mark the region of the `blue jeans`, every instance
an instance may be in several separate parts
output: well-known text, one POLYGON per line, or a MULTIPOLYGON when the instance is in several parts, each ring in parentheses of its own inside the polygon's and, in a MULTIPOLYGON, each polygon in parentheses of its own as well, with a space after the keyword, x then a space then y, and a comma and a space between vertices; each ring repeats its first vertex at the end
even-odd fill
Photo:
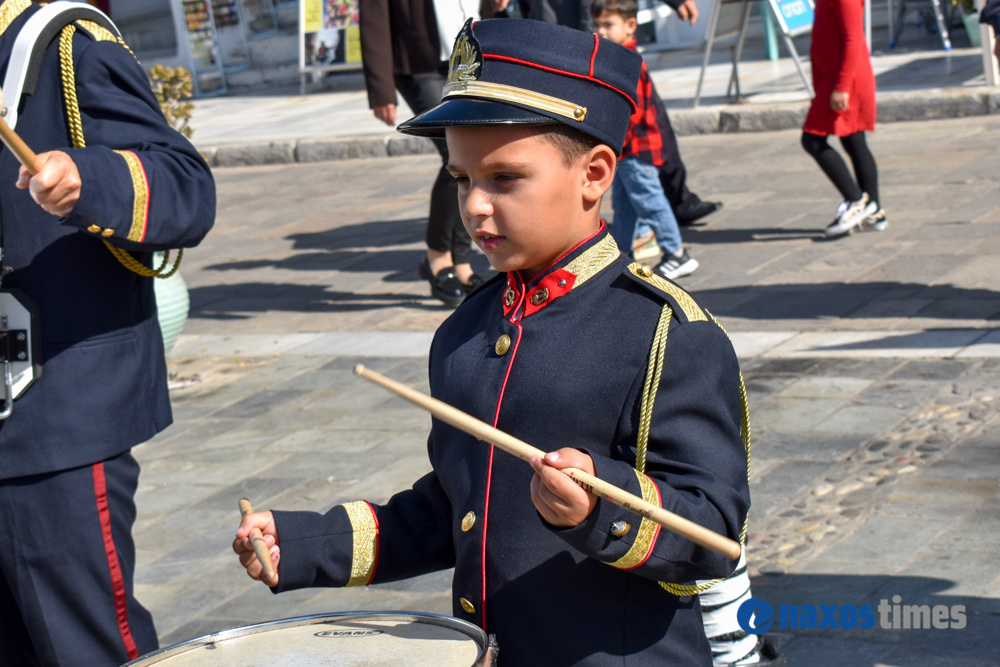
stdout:
POLYGON ((614 219, 611 229, 612 235, 622 252, 630 252, 637 223, 648 225, 655 233, 659 247, 666 253, 675 254, 682 249, 682 241, 676 217, 663 191, 657 167, 646 163, 635 157, 628 157, 619 161, 612 188, 614 219))

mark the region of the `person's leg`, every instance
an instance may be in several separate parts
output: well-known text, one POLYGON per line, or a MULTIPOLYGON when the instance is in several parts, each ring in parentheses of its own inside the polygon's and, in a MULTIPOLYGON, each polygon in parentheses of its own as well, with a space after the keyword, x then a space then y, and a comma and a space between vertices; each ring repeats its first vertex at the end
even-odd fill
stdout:
POLYGON ((828 144, 826 136, 812 134, 807 132, 802 133, 801 143, 805 151, 812 156, 846 201, 853 202, 861 199, 862 191, 857 184, 839 153, 828 144))
MULTIPOLYGON (((421 264, 421 275, 431 283, 432 294, 449 306, 457 306, 464 296, 459 271, 463 274, 472 274, 467 262, 462 266, 454 266, 453 249, 456 243, 456 227, 462 228, 456 193, 451 186, 452 178, 445 168, 448 160, 447 145, 445 139, 431 139, 443 162, 432 188, 426 235, 428 249, 425 259, 421 264)), ((438 71, 395 77, 396 88, 415 114, 423 113, 440 103, 446 76, 438 71)), ((472 241, 462 230, 466 245, 472 241)))
MULTIPOLYGON (((7 553, 7 557, 0 559, 0 667, 42 667, 32 645, 30 636, 19 609, 18 603, 7 580, 6 569, 14 569, 8 565, 5 569, 4 562, 10 559, 11 554, 7 553)), ((6 500, 9 490, 0 483, 0 530, 5 535, 11 535, 7 521, 11 517, 6 500)))
POLYGON ((612 206, 614 213, 613 223, 611 227, 611 234, 621 252, 631 255, 632 251, 632 243, 636 226, 636 215, 624 186, 623 170, 628 168, 624 165, 625 160, 618 163, 612 186, 612 206))
POLYGON ((659 246, 666 253, 675 254, 682 249, 682 240, 676 219, 660 184, 657 168, 633 157, 621 161, 619 166, 622 176, 624 189, 639 221, 646 224, 653 229, 659 246))
POLYGON ((157 639, 151 616, 133 597, 135 550, 130 531, 136 514, 133 498, 139 475, 139 466, 127 452, 104 462, 67 471, 0 482, 7 518, 4 525, 12 530, 6 535, 12 552, 5 560, 4 573, 35 652, 42 664, 63 667, 114 667, 157 648, 157 639), (67 544, 73 545, 72 554, 65 553, 67 544))
POLYGON ((866 142, 864 130, 854 134, 839 138, 841 143, 851 159, 858 184, 863 192, 867 193, 872 202, 879 203, 878 175, 876 162, 866 142))

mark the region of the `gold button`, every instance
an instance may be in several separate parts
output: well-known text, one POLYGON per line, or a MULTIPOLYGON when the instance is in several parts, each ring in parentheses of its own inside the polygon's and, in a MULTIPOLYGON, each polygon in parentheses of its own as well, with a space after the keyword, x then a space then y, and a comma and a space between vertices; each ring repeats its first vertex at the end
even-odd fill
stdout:
POLYGON ((611 530, 611 534, 616 537, 621 537, 627 534, 631 528, 630 524, 624 521, 619 520, 612 523, 611 530))
POLYGON ((464 516, 461 524, 461 528, 463 532, 467 532, 471 530, 474 525, 476 520, 476 516, 474 512, 470 511, 464 516))
POLYGON ((531 298, 531 303, 536 306, 540 305, 547 301, 549 297, 549 293, 547 288, 541 288, 534 292, 531 298))
POLYGON ((103 230, 98 226, 96 225, 92 225, 87 228, 87 232, 88 231, 95 234, 99 233, 103 230))
POLYGON ((113 236, 114 232, 115 231, 111 228, 106 228, 102 231, 101 235, 106 238, 113 236))
POLYGON ((460 598, 460 603, 462 607, 467 613, 472 614, 476 612, 475 606, 468 599, 464 598, 460 598))
POLYGON ((576 107, 573 113, 574 117, 577 121, 584 121, 587 111, 586 107, 576 107))
POLYGON ((642 264, 638 267, 637 271, 639 275, 645 278, 650 278, 653 274, 652 270, 650 266, 646 264, 642 264))
POLYGON ((509 349, 511 344, 511 340, 508 335, 504 334, 499 337, 495 345, 495 351, 498 356, 502 356, 506 354, 509 349))

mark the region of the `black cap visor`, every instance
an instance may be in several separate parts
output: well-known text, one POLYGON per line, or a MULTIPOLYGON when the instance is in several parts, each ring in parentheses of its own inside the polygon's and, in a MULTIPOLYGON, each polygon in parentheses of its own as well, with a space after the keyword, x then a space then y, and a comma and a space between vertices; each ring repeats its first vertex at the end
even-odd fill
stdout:
POLYGON ((534 126, 556 124, 561 122, 550 117, 512 105, 477 99, 451 97, 426 112, 408 120, 398 126, 398 132, 410 135, 437 138, 445 137, 445 127, 463 126, 514 125, 534 126))

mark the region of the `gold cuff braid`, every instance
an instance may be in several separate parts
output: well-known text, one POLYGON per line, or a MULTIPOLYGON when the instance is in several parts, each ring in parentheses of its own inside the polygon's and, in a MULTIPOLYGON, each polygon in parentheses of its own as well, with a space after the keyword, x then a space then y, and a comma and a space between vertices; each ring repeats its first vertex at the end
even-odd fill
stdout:
MULTIPOLYGON (((632 546, 626 554, 618 560, 609 564, 614 567, 627 570, 636 568, 646 560, 651 552, 660 527, 658 524, 646 518, 642 518, 632 546)), ((653 482, 645 475, 635 470, 642 492, 642 499, 654 505, 659 506, 659 495, 653 482)))
POLYGON ((351 574, 350 578, 346 586, 364 586, 370 584, 377 563, 378 543, 378 528, 372 509, 366 501, 355 501, 342 505, 347 513, 353 529, 353 552, 351 574))

